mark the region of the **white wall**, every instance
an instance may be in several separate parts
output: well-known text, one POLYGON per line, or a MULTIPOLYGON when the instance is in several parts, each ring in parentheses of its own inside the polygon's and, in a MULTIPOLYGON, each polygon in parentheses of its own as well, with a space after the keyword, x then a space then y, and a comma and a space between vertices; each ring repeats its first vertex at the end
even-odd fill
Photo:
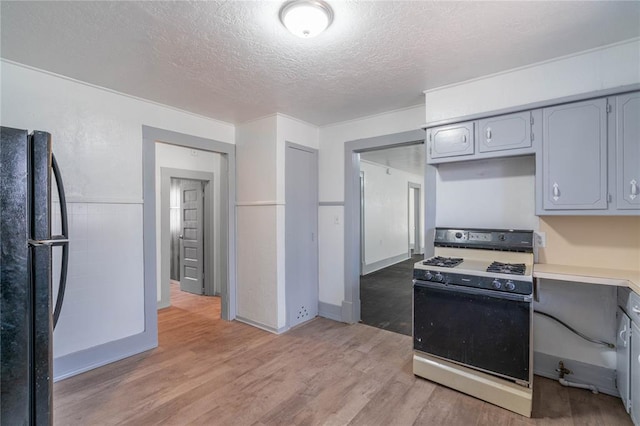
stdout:
POLYGON ((3 60, 1 64, 1 125, 18 128, 45 130, 52 134, 54 151, 62 171, 70 213, 70 263, 65 303, 54 336, 54 357, 58 357, 139 333, 144 325, 143 287, 142 192, 142 126, 147 125, 234 144, 234 127, 230 124, 205 118, 8 62, 3 60))
MULTIPOLYGON (((344 144, 349 141, 419 129, 424 122, 424 106, 418 106, 331 125, 320 128, 319 173, 319 193, 320 203, 340 204, 344 202, 344 144)), ((344 271, 344 205, 321 205, 319 209, 319 301, 341 307, 345 294, 344 271)))
POLYGON ((409 199, 408 182, 414 183, 423 186, 423 176, 416 175, 382 165, 361 160, 360 169, 364 174, 364 197, 365 201, 364 226, 364 246, 365 274, 384 267, 397 262, 400 255, 405 259, 409 258, 409 199))
POLYGON ((280 114, 270 116, 242 124, 237 128, 237 205, 238 253, 237 258, 238 278, 238 315, 240 319, 273 331, 282 331, 286 325, 285 268, 285 157, 286 141, 314 148, 318 147, 318 128, 302 121, 280 114))
MULTIPOLYGON (((640 40, 634 40, 535 65, 425 92, 425 115, 428 122, 468 115, 550 99, 631 84, 640 83, 640 40)), ((532 164, 526 160, 492 160, 485 162, 438 165, 437 208, 436 218, 438 225, 457 225, 456 220, 465 220, 459 213, 461 200, 473 200, 474 219, 464 221, 475 226, 496 226, 503 221, 517 227, 537 229, 538 223, 533 215, 534 210, 532 164), (511 176, 503 180, 505 173, 511 176)), ((615 342, 615 294, 611 289, 589 288, 579 284, 544 281, 541 287, 541 302, 535 306, 579 327, 582 332, 615 342)), ((535 337, 534 350, 557 356, 615 369, 614 351, 580 341, 575 335, 546 319, 536 316, 534 320, 535 337)))
POLYGON ((640 39, 633 40, 564 57, 452 85, 425 91, 426 111, 426 122, 431 122, 500 109, 545 100, 636 83, 640 82, 640 39))
POLYGON ((525 157, 505 158, 466 162, 440 164, 437 169, 436 192, 436 226, 449 227, 469 227, 515 229, 538 229, 538 219, 535 215, 535 206, 534 201, 535 187, 534 183, 535 163, 533 156, 525 157))
POLYGON ((277 199, 276 171, 276 133, 277 123, 274 115, 237 126, 236 152, 237 164, 237 314, 240 319, 244 319, 271 329, 278 329, 278 295, 277 280, 278 276, 277 253, 277 205, 283 201, 277 199))
MULTIPOLYGON (((212 152, 186 148, 165 143, 156 143, 156 238, 157 244, 156 249, 157 271, 157 300, 161 301, 161 267, 162 263, 161 252, 162 231, 161 226, 161 167, 214 173, 213 190, 214 197, 213 202, 212 223, 215 231, 213 245, 214 264, 219 266, 220 252, 219 236, 220 204, 220 154, 212 152)), ((215 292, 220 292, 219 284, 217 281, 215 292)), ((164 229, 165 235, 169 235, 171 229, 164 229)), ((165 240, 170 242, 170 237, 165 240)))

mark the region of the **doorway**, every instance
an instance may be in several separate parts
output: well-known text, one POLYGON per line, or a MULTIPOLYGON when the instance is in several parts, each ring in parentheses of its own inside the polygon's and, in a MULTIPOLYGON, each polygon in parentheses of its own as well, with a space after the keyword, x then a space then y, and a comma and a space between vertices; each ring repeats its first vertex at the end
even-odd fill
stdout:
POLYGON ((420 219, 423 211, 420 194, 420 183, 424 178, 425 153, 423 144, 416 143, 360 152, 360 220, 361 274, 359 282, 361 309, 360 321, 365 324, 403 334, 411 335, 412 291, 412 276, 413 264, 420 259, 412 258, 414 250, 420 252, 420 219))
MULTIPOLYGON (((361 316, 360 283, 361 261, 361 205, 360 188, 361 155, 369 152, 389 148, 416 145, 424 145, 424 132, 420 130, 399 133, 345 142, 345 180, 344 235, 345 261, 344 265, 345 289, 344 299, 342 305, 341 320, 348 323, 360 322, 361 316)), ((429 240, 429 234, 434 231, 435 218, 433 214, 433 205, 435 201, 435 178, 436 172, 433 166, 428 166, 424 161, 421 165, 424 171, 424 184, 421 202, 425 209, 422 215, 425 219, 422 228, 425 242, 429 240)), ((425 256, 432 249, 425 244, 425 256)), ((402 220, 406 229, 407 217, 405 214, 402 220)), ((407 194, 406 183, 401 193, 407 194)), ((408 251, 408 240, 403 250, 408 251)), ((406 239, 409 232, 404 233, 406 239)))
MULTIPOLYGON (((216 268, 216 252, 218 248, 216 235, 219 231, 214 225, 217 207, 215 202, 208 202, 211 194, 207 198, 207 193, 211 187, 215 188, 213 177, 209 180, 199 180, 170 177, 170 209, 169 213, 170 253, 170 281, 177 284, 180 290, 195 294, 212 296, 217 294, 216 289, 220 287, 216 281, 215 269, 206 265, 205 259, 213 258, 213 268, 216 268)), ((184 170, 183 175, 189 173, 184 170)))
POLYGON ((421 190, 421 185, 413 182, 408 182, 408 200, 409 204, 408 209, 408 219, 409 241, 409 251, 411 255, 418 254, 422 254, 422 237, 421 214, 422 210, 421 205, 421 198, 420 194, 421 190))
POLYGON ((169 243, 162 245, 161 227, 169 228, 169 195, 170 177, 168 178, 166 196, 156 193, 156 189, 161 187, 161 178, 156 159, 156 146, 158 142, 173 146, 219 154, 220 162, 220 172, 216 181, 219 188, 219 236, 220 243, 218 268, 214 269, 219 276, 221 303, 221 319, 232 320, 236 315, 236 258, 235 181, 235 145, 218 141, 147 126, 142 126, 143 142, 143 192, 144 202, 143 206, 144 306, 145 324, 139 340, 147 349, 158 346, 158 304, 161 293, 161 283, 169 283, 169 243), (166 246, 166 257, 162 254, 166 246))
MULTIPOLYGON (((159 256, 160 262, 159 273, 160 281, 158 287, 158 310, 171 306, 171 268, 175 265, 172 247, 174 236, 171 231, 171 216, 175 210, 181 211, 185 202, 179 198, 196 197, 198 201, 187 199, 187 208, 190 212, 181 214, 178 224, 179 231, 177 248, 180 261, 177 265, 180 271, 178 283, 180 289, 197 294, 213 295, 220 294, 221 264, 220 260, 224 250, 221 244, 219 189, 216 185, 214 171, 218 170, 214 164, 210 172, 160 167, 160 207, 159 256), (194 226, 198 217, 188 216, 195 213, 193 206, 194 202, 202 204, 201 226, 194 226), (172 200, 171 184, 172 180, 180 182, 180 192, 172 194, 178 199, 172 200), (203 235, 197 235, 198 227, 202 230, 203 235), (202 243, 201 249, 197 249, 198 242, 202 243), (184 233, 185 222, 188 230, 184 233), (188 249, 187 257, 183 252, 188 249), (203 191, 197 194, 196 189, 203 191), (179 239, 182 232, 183 240, 179 239)), ((172 160, 180 157, 180 149, 159 145, 159 153, 169 154, 172 160)), ((215 162, 217 154, 210 153, 205 162, 215 162)), ((164 164, 162 158, 159 158, 159 164, 164 164)))

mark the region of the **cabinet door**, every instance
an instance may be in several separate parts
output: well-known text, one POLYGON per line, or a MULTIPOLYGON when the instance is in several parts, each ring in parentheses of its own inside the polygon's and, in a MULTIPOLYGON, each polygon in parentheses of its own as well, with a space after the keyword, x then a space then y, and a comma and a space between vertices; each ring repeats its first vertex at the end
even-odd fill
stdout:
POLYGON ((439 158, 466 155, 474 154, 474 142, 473 138, 474 132, 474 122, 467 122, 433 128, 428 130, 429 158, 439 158))
POLYGON ((616 355, 617 364, 616 371, 616 384, 625 408, 629 413, 629 399, 630 393, 629 389, 630 385, 629 381, 630 367, 630 345, 631 323, 630 319, 621 308, 618 308, 616 314, 618 327, 617 330, 616 355))
POLYGON ((631 368, 630 381, 631 403, 631 415, 632 419, 636 425, 640 424, 640 328, 636 323, 632 323, 631 352, 631 368))
POLYGON ((543 209, 557 210, 607 209, 607 159, 606 155, 607 127, 606 114, 607 100, 604 98, 551 107, 543 109, 543 209))
POLYGON ((640 209, 640 91, 634 93, 616 97, 616 204, 618 209, 640 209))
POLYGON ((531 147, 532 143, 531 130, 531 111, 517 113, 485 119, 479 121, 479 152, 487 152, 531 147))

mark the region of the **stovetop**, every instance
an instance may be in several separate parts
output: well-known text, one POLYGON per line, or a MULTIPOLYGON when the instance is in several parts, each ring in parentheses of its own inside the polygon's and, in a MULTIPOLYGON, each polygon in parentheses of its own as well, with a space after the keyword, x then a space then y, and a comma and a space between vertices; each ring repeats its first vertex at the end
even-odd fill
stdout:
POLYGON ((451 268, 456 266, 463 262, 463 258, 458 258, 446 257, 436 256, 426 260, 422 262, 424 266, 425 265, 430 266, 435 266, 447 268, 451 268))
POLYGON ((533 231, 437 228, 434 240, 434 256, 414 265, 414 280, 426 281, 448 285, 460 285, 523 294, 531 294, 533 279, 532 273, 533 265, 533 231))
MULTIPOLYGON (((498 270, 487 271, 494 261, 491 259, 484 259, 465 257, 457 266, 435 266, 424 264, 425 261, 420 261, 414 264, 414 270, 432 271, 434 273, 441 272, 443 273, 473 275, 485 277, 491 277, 515 280, 533 281, 532 274, 533 265, 532 262, 524 264, 524 270, 522 274, 516 274, 506 269, 498 271, 498 270)), ((507 263, 515 263, 515 261, 511 261, 507 263)))
POLYGON ((526 265, 523 263, 506 263, 495 261, 488 266, 486 271, 489 272, 518 275, 524 275, 526 271, 526 265))

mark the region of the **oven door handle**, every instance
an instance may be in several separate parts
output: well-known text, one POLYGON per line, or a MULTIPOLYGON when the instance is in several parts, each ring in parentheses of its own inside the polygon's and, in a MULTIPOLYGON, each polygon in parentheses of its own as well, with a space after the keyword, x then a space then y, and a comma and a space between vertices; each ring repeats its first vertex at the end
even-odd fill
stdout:
POLYGON ((414 280, 414 286, 430 288, 447 291, 477 295, 483 295, 499 299, 518 301, 523 302, 532 302, 532 295, 526 295, 502 292, 486 289, 439 283, 418 280, 414 280))

